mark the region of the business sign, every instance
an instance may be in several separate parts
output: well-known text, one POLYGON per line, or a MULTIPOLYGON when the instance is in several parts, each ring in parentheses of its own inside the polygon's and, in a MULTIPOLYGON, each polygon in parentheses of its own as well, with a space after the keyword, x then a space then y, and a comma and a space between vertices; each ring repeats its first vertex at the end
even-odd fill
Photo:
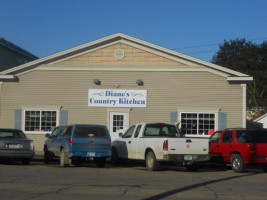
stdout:
POLYGON ((97 107, 146 107, 147 99, 147 90, 123 90, 103 89, 89 89, 88 96, 88 106, 97 107))

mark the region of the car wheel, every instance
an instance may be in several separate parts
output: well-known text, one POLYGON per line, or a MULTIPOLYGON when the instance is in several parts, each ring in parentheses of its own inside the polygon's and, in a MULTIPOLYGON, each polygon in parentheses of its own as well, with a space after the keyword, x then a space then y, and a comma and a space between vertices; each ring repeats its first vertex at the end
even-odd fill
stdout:
POLYGON ((231 162, 232 160, 232 170, 235 172, 240 173, 245 171, 246 167, 245 163, 244 163, 241 155, 239 154, 233 154, 232 157, 231 162))
POLYGON ((264 172, 267 172, 267 165, 263 165, 262 168, 264 172))
POLYGON ((111 164, 115 166, 119 164, 119 161, 117 152, 116 148, 113 147, 112 149, 111 164))
POLYGON ((97 168, 104 168, 106 163, 106 158, 101 157, 99 158, 95 158, 95 160, 97 168))
POLYGON ((23 165, 29 165, 31 160, 32 159, 23 159, 22 162, 23 165))
POLYGON ((60 152, 60 166, 63 167, 68 167, 69 165, 69 164, 68 160, 71 160, 67 158, 66 154, 65 153, 63 148, 60 152))
POLYGON ((158 170, 159 166, 159 162, 157 161, 155 156, 153 152, 154 151, 149 151, 146 156, 146 168, 151 171, 155 171, 158 170))
POLYGON ((199 165, 195 164, 191 164, 193 165, 186 165, 187 170, 191 172, 195 172, 199 170, 199 165))

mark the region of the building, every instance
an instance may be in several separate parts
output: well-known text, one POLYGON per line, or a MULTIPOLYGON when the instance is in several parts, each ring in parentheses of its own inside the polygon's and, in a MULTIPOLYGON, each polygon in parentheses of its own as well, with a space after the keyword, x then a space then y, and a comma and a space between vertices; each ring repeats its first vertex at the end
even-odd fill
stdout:
POLYGON ((140 122, 164 122, 173 123, 181 120, 181 126, 187 134, 192 136, 207 134, 209 130, 216 130, 228 127, 246 127, 246 83, 254 79, 247 75, 155 45, 150 43, 121 33, 117 33, 34 61, 1 72, 0 77, 1 84, 0 127, 14 127, 22 129, 28 137, 34 139, 37 151, 42 151, 46 133, 50 133, 53 127, 59 125, 79 123, 102 124, 108 126, 112 139, 132 124, 140 122))
POLYGON ((262 114, 251 119, 250 121, 253 121, 254 123, 258 123, 262 124, 262 128, 267 128, 267 113, 263 114, 262 114))
POLYGON ((32 61, 37 59, 39 58, 23 49, 12 43, 8 41, 3 38, 0 38, 0 71, 6 70, 13 67, 32 61))

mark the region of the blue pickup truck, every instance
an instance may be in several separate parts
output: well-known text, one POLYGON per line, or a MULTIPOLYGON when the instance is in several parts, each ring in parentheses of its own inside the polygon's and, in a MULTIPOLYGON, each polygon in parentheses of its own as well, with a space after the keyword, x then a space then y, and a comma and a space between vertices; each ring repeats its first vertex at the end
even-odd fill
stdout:
POLYGON ((111 157, 111 140, 109 132, 106 126, 101 125, 81 124, 74 124, 76 125, 59 126, 55 128, 51 134, 46 134, 47 139, 46 139, 44 147, 44 159, 46 164, 52 161, 54 157, 59 157, 60 161, 60 165, 63 167, 69 166, 71 164, 81 164, 88 161, 93 159, 95 162, 97 167, 101 168, 105 166, 106 158, 111 157))

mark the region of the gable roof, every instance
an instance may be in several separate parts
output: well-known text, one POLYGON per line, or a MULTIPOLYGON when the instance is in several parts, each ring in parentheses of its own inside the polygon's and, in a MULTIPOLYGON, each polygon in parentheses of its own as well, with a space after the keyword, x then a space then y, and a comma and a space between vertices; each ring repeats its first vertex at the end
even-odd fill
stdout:
POLYGON ((250 120, 250 121, 257 122, 262 119, 266 117, 267 117, 267 113, 261 115, 259 115, 251 119, 250 120))
POLYGON ((9 49, 25 56, 35 60, 36 59, 38 59, 38 57, 16 45, 8 41, 3 38, 0 37, 0 45, 1 45, 9 49))
MULTIPOLYGON (((73 55, 81 53, 85 51, 99 47, 109 43, 115 42, 122 39, 147 47, 154 50, 162 52, 166 54, 180 58, 194 63, 202 65, 209 68, 229 74, 228 81, 241 82, 252 81, 253 78, 245 74, 223 67, 189 56, 169 49, 147 42, 121 33, 117 33, 112 35, 89 42, 82 45, 77 46, 61 52, 50 55, 16 67, 0 72, 0 81, 5 79, 5 75, 9 75, 9 77, 13 75, 15 78, 15 74, 25 71, 30 70, 42 64, 47 64, 62 59, 66 58, 73 55)), ((10 79, 7 76, 6 79, 10 79)))

